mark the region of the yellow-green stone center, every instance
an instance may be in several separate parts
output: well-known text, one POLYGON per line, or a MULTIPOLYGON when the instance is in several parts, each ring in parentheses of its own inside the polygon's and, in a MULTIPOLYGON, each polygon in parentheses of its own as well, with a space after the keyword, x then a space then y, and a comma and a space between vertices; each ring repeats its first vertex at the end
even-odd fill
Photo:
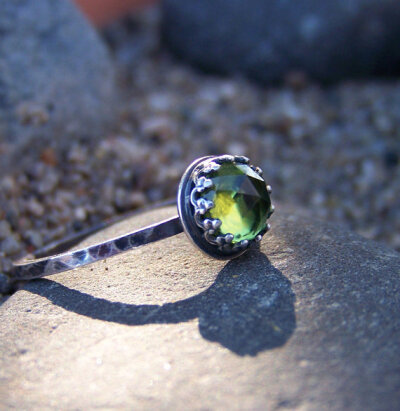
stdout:
POLYGON ((205 218, 219 219, 222 224, 218 231, 217 235, 233 234, 234 238, 232 242, 236 243, 242 240, 253 240, 266 226, 266 222, 271 212, 271 203, 265 182, 266 181, 247 165, 243 164, 223 163, 220 169, 212 174, 209 178, 213 181, 214 187, 202 195, 207 199, 213 201, 214 207, 207 212, 205 218))

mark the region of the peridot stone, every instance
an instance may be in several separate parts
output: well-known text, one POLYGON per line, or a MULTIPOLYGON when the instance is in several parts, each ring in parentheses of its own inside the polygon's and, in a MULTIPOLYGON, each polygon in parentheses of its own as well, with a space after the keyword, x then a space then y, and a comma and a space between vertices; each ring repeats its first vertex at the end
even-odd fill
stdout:
POLYGON ((202 195, 205 198, 214 202, 214 207, 207 212, 205 217, 212 219, 219 219, 222 223, 216 235, 222 235, 230 233, 234 236, 233 243, 239 242, 242 240, 253 240, 262 230, 266 228, 267 220, 271 212, 271 203, 264 179, 247 165, 243 164, 223 163, 220 168, 208 177, 212 180, 214 187, 202 195))

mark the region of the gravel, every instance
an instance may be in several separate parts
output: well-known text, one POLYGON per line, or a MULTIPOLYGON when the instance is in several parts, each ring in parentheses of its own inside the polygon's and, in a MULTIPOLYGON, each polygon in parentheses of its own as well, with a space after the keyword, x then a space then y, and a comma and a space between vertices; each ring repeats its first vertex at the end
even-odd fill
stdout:
MULTIPOLYGON (((55 142, 45 146, 35 145, 23 149, 14 168, 0 171, 0 247, 2 266, 9 266, 9 261, 48 242, 149 203, 173 196, 182 173, 191 160, 202 155, 228 153, 247 155, 256 164, 262 167, 268 183, 272 185, 274 199, 309 210, 316 217, 343 224, 367 237, 383 242, 400 251, 400 126, 400 81, 344 83, 326 89, 309 82, 302 73, 291 73, 283 87, 272 89, 262 88, 241 78, 221 78, 197 72, 171 56, 160 44, 158 32, 159 18, 157 9, 138 16, 131 17, 107 29, 104 35, 114 54, 119 70, 119 84, 124 93, 119 109, 119 122, 113 133, 101 135, 94 141, 76 138, 70 146, 58 147, 55 142)), ((11 147, 3 142, 0 146, 0 155, 6 156, 11 147)))

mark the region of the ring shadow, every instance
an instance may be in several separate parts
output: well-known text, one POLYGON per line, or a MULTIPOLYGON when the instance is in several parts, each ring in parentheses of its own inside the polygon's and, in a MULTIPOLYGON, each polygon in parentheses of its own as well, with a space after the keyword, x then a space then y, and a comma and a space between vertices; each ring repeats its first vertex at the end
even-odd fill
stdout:
POLYGON ((204 339, 218 343, 241 356, 248 355, 254 356, 260 352, 284 345, 296 329, 296 321, 294 305, 295 297, 289 280, 271 264, 265 255, 258 251, 253 250, 244 256, 228 262, 219 273, 214 283, 205 291, 186 299, 160 305, 138 305, 113 302, 83 293, 47 279, 36 280, 26 285, 28 291, 46 298, 54 304, 72 312, 95 319, 133 326, 149 324, 174 324, 189 321, 198 318, 200 333, 204 339))

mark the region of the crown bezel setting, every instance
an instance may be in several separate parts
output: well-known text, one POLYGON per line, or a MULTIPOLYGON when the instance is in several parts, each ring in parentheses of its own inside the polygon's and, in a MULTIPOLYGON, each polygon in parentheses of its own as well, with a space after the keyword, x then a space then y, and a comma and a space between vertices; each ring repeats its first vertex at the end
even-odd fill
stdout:
MULTIPOLYGON (((223 156, 212 156, 199 159, 194 162, 187 170, 182 178, 178 194, 178 208, 184 230, 191 240, 203 251, 215 258, 226 259, 237 257, 251 247, 257 245, 261 240, 265 233, 270 230, 270 225, 266 224, 264 228, 252 239, 245 239, 238 241, 234 241, 234 233, 229 233, 223 234, 219 232, 222 224, 220 219, 210 217, 209 213, 215 206, 214 202, 207 199, 203 196, 205 192, 215 189, 212 177, 226 163, 230 163, 234 165, 246 165, 261 177, 263 177, 263 173, 261 169, 250 164, 249 159, 243 156, 221 155, 223 156)), ((268 219, 272 214, 274 210, 272 203, 266 218, 268 219)), ((269 196, 271 193, 271 187, 267 185, 265 186, 269 196)))

